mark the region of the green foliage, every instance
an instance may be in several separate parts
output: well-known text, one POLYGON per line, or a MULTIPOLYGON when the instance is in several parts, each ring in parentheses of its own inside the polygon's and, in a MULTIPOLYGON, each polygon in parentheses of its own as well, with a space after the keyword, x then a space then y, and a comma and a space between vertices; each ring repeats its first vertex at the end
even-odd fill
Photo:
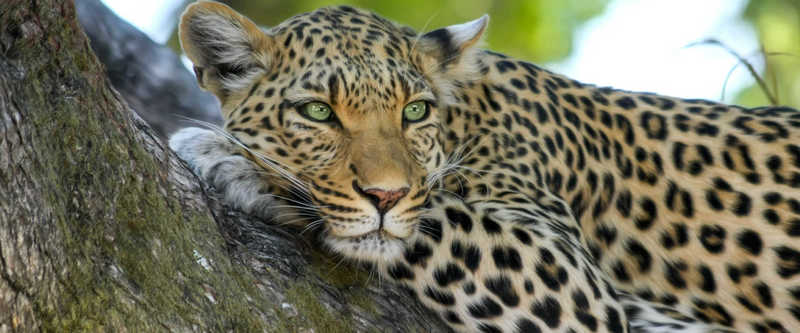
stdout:
MULTIPOLYGON (((753 24, 757 32, 764 51, 762 56, 766 57, 766 70, 762 75, 779 105, 786 105, 800 108, 800 3, 796 0, 751 0, 745 12, 745 18, 753 24)), ((769 99, 763 90, 755 85, 741 92, 737 99, 737 103, 750 106, 765 105, 769 104, 769 99)))

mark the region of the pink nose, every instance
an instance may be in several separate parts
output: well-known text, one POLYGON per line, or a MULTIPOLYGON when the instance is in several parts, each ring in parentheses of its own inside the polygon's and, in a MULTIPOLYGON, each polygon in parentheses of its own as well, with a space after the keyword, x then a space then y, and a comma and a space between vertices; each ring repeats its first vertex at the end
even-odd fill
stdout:
POLYGON ((374 188, 362 191, 366 194, 366 196, 378 210, 382 214, 393 208, 397 203, 397 202, 408 194, 409 190, 408 188, 403 188, 395 190, 385 190, 374 188))

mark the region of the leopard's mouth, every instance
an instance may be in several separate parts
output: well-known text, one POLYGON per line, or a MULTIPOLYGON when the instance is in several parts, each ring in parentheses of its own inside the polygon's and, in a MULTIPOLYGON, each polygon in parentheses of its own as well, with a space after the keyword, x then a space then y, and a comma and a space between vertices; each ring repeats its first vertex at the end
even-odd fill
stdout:
POLYGON ((393 242, 401 242, 405 244, 406 240, 410 237, 403 237, 392 234, 391 232, 385 229, 377 229, 360 235, 354 236, 338 236, 329 234, 326 237, 335 239, 343 241, 353 241, 357 242, 368 241, 393 242))
POLYGON ((394 234, 390 231, 388 229, 382 228, 364 234, 364 235, 361 236, 372 236, 377 237, 382 239, 391 240, 393 239, 402 240, 408 237, 402 237, 394 234))
POLYGON ((334 252, 355 260, 377 263, 394 261, 402 256, 406 247, 408 237, 404 238, 398 237, 385 230, 377 229, 357 236, 342 237, 329 234, 324 237, 324 243, 334 252))

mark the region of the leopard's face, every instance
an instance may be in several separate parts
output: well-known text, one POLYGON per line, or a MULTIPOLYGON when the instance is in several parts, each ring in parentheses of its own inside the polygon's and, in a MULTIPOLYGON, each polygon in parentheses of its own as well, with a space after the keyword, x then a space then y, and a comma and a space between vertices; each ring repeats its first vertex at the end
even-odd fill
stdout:
MULTIPOLYGON (((225 129, 247 145, 255 155, 264 156, 286 171, 283 175, 276 173, 273 182, 283 184, 285 194, 306 199, 313 204, 311 222, 320 218, 326 232, 325 242, 337 251, 356 257, 398 255, 404 245, 403 241, 414 233, 419 215, 423 212, 428 190, 425 179, 445 161, 441 141, 441 128, 434 95, 419 72, 409 65, 400 63, 391 66, 360 50, 337 52, 332 48, 321 48, 326 55, 304 61, 292 56, 303 44, 302 39, 296 38, 291 28, 276 36, 277 40, 298 40, 280 51, 276 58, 284 60, 284 65, 276 69, 277 75, 262 78, 250 97, 228 116, 225 129), (257 133, 247 134, 253 128, 257 133)), ((311 212, 305 207, 299 207, 299 212, 311 212)), ((261 160, 267 171, 273 169, 261 160)))
POLYGON ((278 195, 288 197, 288 204, 296 205, 295 216, 283 216, 283 221, 301 220, 305 223, 323 226, 325 243, 335 251, 352 258, 370 261, 389 260, 402 255, 407 239, 416 233, 418 217, 424 213, 429 190, 429 177, 445 164, 446 158, 442 142, 442 127, 437 108, 442 96, 427 72, 435 57, 413 49, 418 39, 413 32, 371 14, 346 7, 327 8, 293 18, 264 33, 228 8, 214 2, 188 8, 182 22, 182 43, 195 64, 201 85, 216 93, 222 102, 226 130, 247 148, 247 154, 263 167, 278 195), (210 33, 203 31, 212 24, 223 24, 234 21, 232 28, 244 30, 245 56, 224 66, 203 65, 203 55, 196 50, 206 46, 220 57, 207 63, 234 58, 219 46, 236 47, 236 41, 208 41, 210 33), (255 64, 244 65, 252 57, 255 64))

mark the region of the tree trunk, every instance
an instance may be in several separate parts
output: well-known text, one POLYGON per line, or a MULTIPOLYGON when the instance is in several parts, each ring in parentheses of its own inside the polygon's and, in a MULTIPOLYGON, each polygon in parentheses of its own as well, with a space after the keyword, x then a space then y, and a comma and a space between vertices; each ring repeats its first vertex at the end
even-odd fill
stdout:
POLYGON ((362 331, 445 331, 444 325, 399 288, 368 278, 368 274, 342 265, 313 249, 306 240, 293 233, 230 210, 171 153, 149 127, 132 112, 110 85, 76 20, 72 0, 4 0, 0 2, 0 331, 77 331, 294 331, 339 332, 362 331))

